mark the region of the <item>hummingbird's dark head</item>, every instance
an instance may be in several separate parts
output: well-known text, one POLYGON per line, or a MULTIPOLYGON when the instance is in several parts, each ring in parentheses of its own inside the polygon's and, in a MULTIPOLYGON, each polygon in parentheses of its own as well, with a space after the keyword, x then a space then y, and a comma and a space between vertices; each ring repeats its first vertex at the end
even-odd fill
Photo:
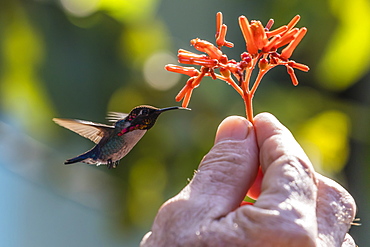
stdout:
POLYGON ((185 109, 190 110, 189 108, 185 108, 176 106, 174 107, 162 108, 162 109, 151 106, 143 105, 144 106, 140 106, 133 108, 127 117, 127 121, 131 122, 131 126, 137 126, 137 130, 138 129, 146 130, 149 129, 155 124, 156 120, 161 113, 165 111, 177 109, 185 109))

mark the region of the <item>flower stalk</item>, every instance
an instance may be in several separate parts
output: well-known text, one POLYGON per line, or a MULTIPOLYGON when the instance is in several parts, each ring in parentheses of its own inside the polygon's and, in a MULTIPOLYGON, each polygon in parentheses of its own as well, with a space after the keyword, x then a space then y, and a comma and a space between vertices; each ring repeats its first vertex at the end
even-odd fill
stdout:
POLYGON ((233 48, 233 43, 226 41, 227 27, 223 22, 222 12, 218 12, 216 16, 216 45, 204 40, 198 38, 190 40, 191 45, 197 50, 204 54, 198 54, 181 49, 178 52, 178 59, 179 63, 201 66, 199 70, 193 67, 187 67, 170 64, 166 65, 165 69, 169 71, 184 74, 190 77, 176 97, 176 101, 183 101, 182 106, 187 107, 189 103, 194 89, 200 85, 202 79, 206 76, 225 81, 227 84, 231 85, 242 98, 244 100, 247 119, 253 123, 253 97, 264 75, 271 69, 279 65, 285 65, 293 85, 298 85, 298 80, 293 69, 297 69, 306 72, 309 70, 309 66, 290 60, 292 54, 307 32, 307 28, 294 28, 300 19, 300 15, 296 15, 288 24, 270 31, 274 23, 274 19, 270 19, 264 27, 260 21, 250 21, 244 16, 239 16, 239 25, 246 44, 246 52, 242 53, 238 62, 233 59, 229 59, 222 51, 222 47, 233 48), (255 69, 259 70, 257 75, 251 85, 251 79, 252 73, 255 69), (279 54, 279 49, 283 50, 279 54))

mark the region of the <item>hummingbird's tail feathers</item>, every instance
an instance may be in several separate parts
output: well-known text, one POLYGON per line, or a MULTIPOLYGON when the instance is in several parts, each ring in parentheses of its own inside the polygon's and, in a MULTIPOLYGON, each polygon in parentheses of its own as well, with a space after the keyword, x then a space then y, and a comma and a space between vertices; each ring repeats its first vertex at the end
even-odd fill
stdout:
POLYGON ((83 157, 81 154, 80 156, 78 156, 74 158, 69 159, 64 162, 65 165, 71 164, 84 161, 86 158, 87 157, 83 157))
POLYGON ((79 162, 82 162, 88 164, 96 164, 97 162, 96 160, 92 159, 89 153, 90 152, 86 152, 86 153, 80 155, 76 157, 69 159, 64 162, 65 165, 71 164, 79 162))

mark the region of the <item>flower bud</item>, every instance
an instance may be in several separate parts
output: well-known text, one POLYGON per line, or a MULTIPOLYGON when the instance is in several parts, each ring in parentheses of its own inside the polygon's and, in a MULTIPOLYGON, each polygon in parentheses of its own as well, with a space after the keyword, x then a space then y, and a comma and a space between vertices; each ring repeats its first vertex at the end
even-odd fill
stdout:
POLYGON ((267 68, 269 64, 268 60, 266 58, 262 58, 262 60, 261 58, 258 64, 260 70, 264 70, 267 69, 267 68))

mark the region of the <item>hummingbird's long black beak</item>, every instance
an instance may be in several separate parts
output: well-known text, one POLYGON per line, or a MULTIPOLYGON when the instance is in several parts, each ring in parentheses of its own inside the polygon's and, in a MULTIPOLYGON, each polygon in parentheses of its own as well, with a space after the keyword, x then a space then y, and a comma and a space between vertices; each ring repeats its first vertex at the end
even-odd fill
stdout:
POLYGON ((165 111, 177 109, 190 110, 192 109, 183 107, 176 106, 172 107, 169 107, 156 110, 158 111, 156 112, 161 113, 165 111))

